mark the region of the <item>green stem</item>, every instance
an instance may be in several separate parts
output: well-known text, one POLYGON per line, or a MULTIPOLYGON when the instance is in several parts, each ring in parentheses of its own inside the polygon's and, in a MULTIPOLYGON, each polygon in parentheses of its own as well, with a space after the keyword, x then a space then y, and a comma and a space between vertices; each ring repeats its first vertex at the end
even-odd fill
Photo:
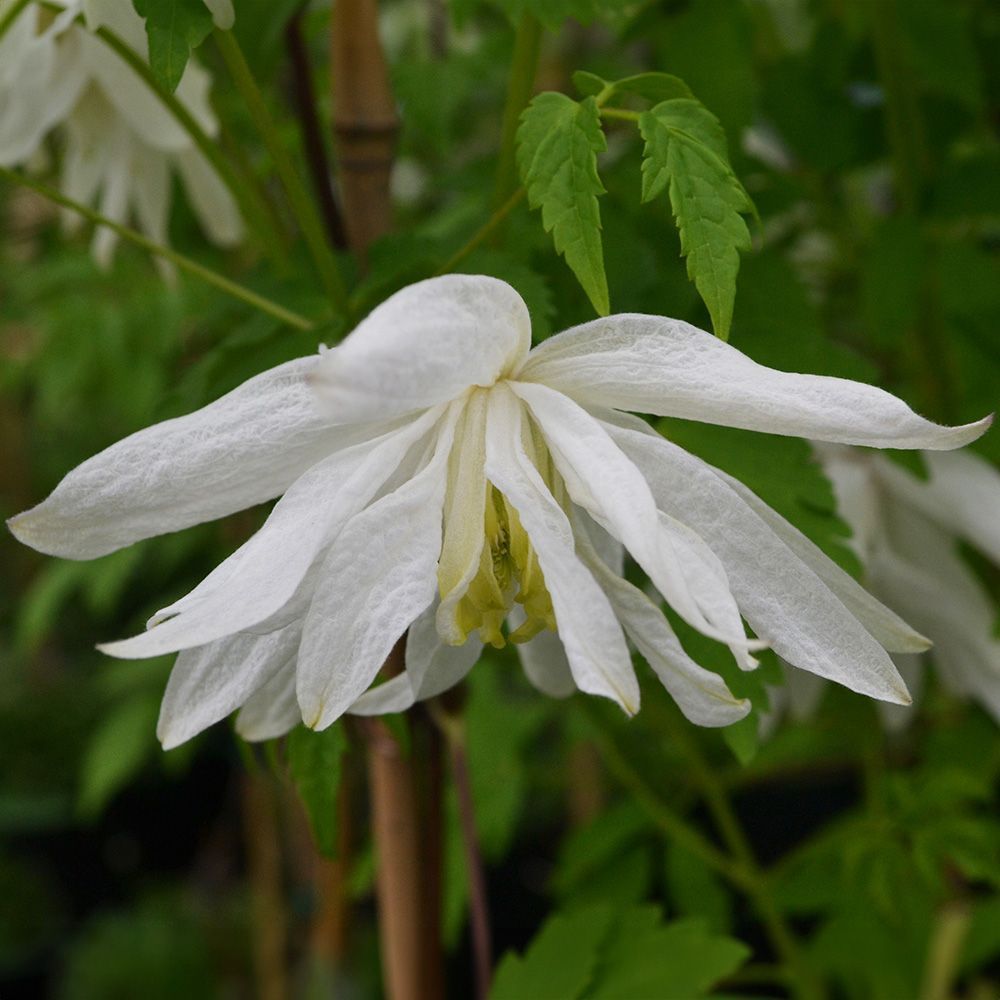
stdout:
POLYGON ((350 317, 350 307, 346 288, 342 280, 335 257, 327 241, 323 226, 308 193, 280 139, 275 124, 242 52, 232 33, 215 30, 214 38, 236 86, 241 94, 270 153, 293 213, 305 239, 326 292, 335 309, 345 317, 350 317))
POLYGON ((949 902, 939 911, 932 930, 928 954, 920 996, 920 1000, 946 1000, 954 995, 953 988, 958 971, 966 938, 970 927, 972 914, 968 905, 961 902, 949 902))
POLYGON ((673 743, 683 754, 723 840, 746 876, 745 886, 767 932, 775 951, 787 967, 793 979, 797 994, 805 1000, 818 1000, 825 994, 822 987, 804 960, 798 943, 773 899, 767 876, 760 866, 723 786, 693 740, 671 713, 663 713, 673 743))
POLYGON ((500 153, 495 183, 494 208, 499 210, 511 196, 519 184, 516 160, 516 139, 521 114, 531 99, 539 61, 542 32, 541 24, 532 14, 524 13, 521 18, 516 33, 507 93, 503 116, 500 153))
POLYGON ((232 296, 285 323, 303 330, 311 330, 314 325, 310 320, 234 282, 173 249, 154 242, 139 232, 108 219, 84 204, 74 201, 56 190, 7 168, 0 167, 0 177, 30 189, 63 207, 75 212, 95 225, 107 227, 124 239, 192 274, 232 296))
POLYGON ((519 187, 476 233, 437 270, 434 276, 438 276, 449 273, 488 239, 504 221, 510 213, 525 197, 526 192, 523 187, 519 187))
POLYGON ((6 33, 27 6, 33 0, 16 0, 8 11, 0 18, 0 39, 2 39, 6 33))
POLYGON ((608 770, 645 810, 650 817, 669 837, 705 862, 709 866, 743 889, 749 890, 747 875, 742 866, 719 850, 705 837, 669 808, 633 766, 606 731, 606 726, 595 707, 586 699, 581 699, 579 705, 591 726, 595 743, 608 770))
POLYGON ((602 118, 634 122, 640 121, 640 112, 623 109, 604 107, 600 107, 600 114, 602 118))

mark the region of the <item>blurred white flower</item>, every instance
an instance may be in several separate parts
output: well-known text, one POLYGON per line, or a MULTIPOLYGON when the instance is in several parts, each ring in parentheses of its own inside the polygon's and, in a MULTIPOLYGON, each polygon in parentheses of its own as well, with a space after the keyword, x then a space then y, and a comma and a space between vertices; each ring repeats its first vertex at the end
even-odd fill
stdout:
POLYGON ((677 320, 629 313, 573 327, 532 350, 526 305, 510 286, 491 277, 455 275, 410 285, 373 311, 339 347, 267 371, 197 413, 154 426, 116 444, 71 472, 44 503, 8 522, 18 539, 46 553, 85 559, 281 496, 263 527, 189 594, 154 615, 145 634, 101 647, 127 659, 181 650, 165 696, 158 733, 166 746, 174 746, 243 705, 238 727, 250 739, 279 735, 300 720, 323 729, 345 712, 397 711, 459 682, 486 643, 519 642, 527 675, 542 691, 561 696, 576 688, 616 700, 630 714, 639 708, 639 688, 625 640, 627 634, 692 722, 725 726, 750 708, 687 656, 657 605, 621 574, 624 547, 676 613, 698 630, 727 644, 741 668, 753 668, 752 650, 768 643, 789 662, 875 698, 906 703, 907 692, 886 652, 924 649, 927 643, 740 483, 666 440, 628 410, 877 447, 955 448, 982 434, 990 420, 953 429, 931 424, 881 389, 839 379, 779 372, 763 367, 711 335, 677 320), (390 650, 408 628, 405 672, 369 690, 390 650), (747 639, 741 615, 761 639, 747 639))
MULTIPOLYGON (((27 165, 51 130, 61 126, 65 141, 60 188, 71 198, 94 206, 110 220, 126 225, 134 215, 139 227, 155 242, 166 243, 171 190, 171 171, 179 173, 193 209, 209 238, 222 245, 233 245, 243 237, 242 221, 230 194, 188 134, 119 56, 76 20, 82 5, 74 0, 56 17, 32 3, 21 13, 0 42, 0 166, 27 165)), ((146 53, 146 39, 142 21, 129 2, 84 5, 91 28, 105 24, 136 51, 146 53)), ((177 88, 176 96, 210 137, 218 135, 218 123, 209 104, 210 75, 192 58, 177 88)), ((118 237, 105 227, 94 235, 93 253, 100 264, 109 264, 118 237)), ((78 225, 78 217, 67 212, 67 225, 78 225)), ((0 0, 0 15, 14 1, 0 0)))
MULTIPOLYGON (((930 477, 925 481, 878 454, 822 444, 815 449, 835 490, 840 513, 853 529, 853 545, 865 568, 865 583, 873 593, 935 643, 930 653, 943 685, 955 694, 976 700, 1000 722, 1000 642, 995 631, 998 610, 990 595, 957 550, 959 541, 967 543, 1000 567, 1000 472, 971 452, 927 453, 923 456, 930 477)), ((897 666, 913 690, 919 690, 923 666, 918 656, 896 657, 897 666)), ((882 706, 886 723, 891 729, 905 725, 913 712, 894 706, 882 706)))

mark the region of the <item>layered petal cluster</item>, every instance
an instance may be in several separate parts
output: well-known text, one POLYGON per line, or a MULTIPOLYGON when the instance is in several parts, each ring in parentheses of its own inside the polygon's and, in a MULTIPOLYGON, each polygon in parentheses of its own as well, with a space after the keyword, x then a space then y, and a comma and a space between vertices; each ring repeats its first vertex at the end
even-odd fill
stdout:
POLYGON ((454 275, 410 285, 374 310, 340 346, 266 371, 202 410, 136 433, 70 472, 46 501, 9 522, 16 537, 42 551, 71 558, 89 558, 280 496, 263 527, 191 592, 155 615, 145 633, 101 648, 128 659, 180 651, 164 700, 159 735, 171 747, 241 707, 237 728, 249 738, 271 738, 301 721, 321 729, 343 714, 401 710, 458 682, 474 665, 484 644, 516 643, 529 680, 553 697, 579 690, 613 699, 631 714, 640 706, 630 646, 635 646, 693 723, 723 726, 745 716, 750 706, 686 653, 660 607, 660 597, 689 625, 729 647, 738 666, 753 669, 753 651, 768 644, 792 664, 876 698, 903 704, 909 696, 887 652, 922 650, 927 643, 744 486, 662 437, 629 411, 675 416, 744 428, 873 446, 953 448, 981 435, 990 421, 950 429, 931 423, 881 389, 844 380, 771 371, 691 324, 650 315, 617 315, 569 329, 531 350, 528 309, 512 287, 491 277, 454 275), (406 632, 405 671, 373 687, 381 664, 406 632), (652 584, 640 590, 622 572, 626 551, 652 584))
MULTIPOLYGON (((958 550, 962 541, 1000 567, 1000 473, 985 460, 968 451, 923 454, 929 476, 926 481, 876 453, 821 444, 815 450, 834 488, 840 512, 853 529, 852 545, 863 563, 867 588, 931 639, 934 645, 930 653, 944 687, 959 696, 975 700, 1000 722, 1000 640, 996 635, 997 606, 958 550)), ((799 717, 813 712, 822 688, 794 677, 790 688, 792 709, 799 717)), ((897 667, 915 694, 922 685, 923 665, 921 656, 894 656, 897 667)), ((905 727, 913 712, 889 705, 881 706, 888 729, 905 727)))
MULTIPOLYGON (((30 165, 38 158, 45 136, 58 127, 65 143, 59 186, 69 198, 95 206, 103 216, 124 225, 134 218, 141 229, 155 242, 166 243, 173 173, 180 176, 193 209, 208 236, 219 245, 233 245, 243 237, 243 224, 231 195, 187 133, 131 68, 90 30, 105 26, 140 54, 147 50, 143 22, 129 2, 63 0, 64 12, 54 16, 35 3, 26 6, 0 41, 0 166, 30 165), (86 14, 87 27, 78 20, 81 11, 86 14)), ((193 58, 188 64, 175 95, 208 136, 216 136, 220 128, 209 103, 210 76, 193 58)), ((110 262, 117 240, 117 235, 103 227, 95 233, 92 251, 102 266, 110 262)), ((209 4, 218 21, 228 22, 232 13, 225 3, 209 4)), ((0 0, 1 15, 14 0, 0 0)), ((67 225, 77 225, 78 217, 67 214, 67 225)))

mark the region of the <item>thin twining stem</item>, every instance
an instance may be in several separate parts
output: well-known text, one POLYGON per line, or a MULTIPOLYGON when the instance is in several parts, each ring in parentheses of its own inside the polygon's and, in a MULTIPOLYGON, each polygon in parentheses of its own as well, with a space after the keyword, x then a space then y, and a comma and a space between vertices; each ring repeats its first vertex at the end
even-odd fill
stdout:
POLYGON ((196 276, 233 297, 287 324, 303 330, 313 329, 314 325, 311 320, 280 305, 204 266, 169 247, 157 243, 137 231, 116 222, 102 215, 88 206, 73 200, 57 190, 8 168, 0 167, 0 178, 7 180, 33 190, 53 202, 78 214, 95 225, 107 227, 124 239, 196 276))
POLYGON ((216 30, 213 36, 236 86, 247 105, 256 126, 267 147, 295 218, 300 228, 328 297, 335 308, 345 318, 350 318, 351 311, 346 288, 341 277, 336 259, 331 249, 315 207, 282 142, 270 112, 243 54, 232 33, 216 30))
POLYGON ((497 209, 480 229, 435 272, 435 277, 452 272, 458 265, 483 244, 502 223, 516 206, 522 201, 526 193, 524 187, 519 187, 507 200, 504 204, 497 209))

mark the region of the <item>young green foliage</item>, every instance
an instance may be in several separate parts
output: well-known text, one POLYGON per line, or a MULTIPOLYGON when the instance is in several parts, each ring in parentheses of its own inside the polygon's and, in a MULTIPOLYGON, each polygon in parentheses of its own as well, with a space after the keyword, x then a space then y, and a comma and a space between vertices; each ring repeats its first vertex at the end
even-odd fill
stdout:
POLYGON ((595 906, 552 917, 522 956, 508 953, 500 964, 491 1000, 526 997, 557 997, 573 1000, 610 1000, 622 997, 664 996, 692 998, 703 996, 719 980, 733 973, 748 958, 748 949, 738 941, 710 932, 701 920, 684 920, 664 923, 656 906, 634 906, 617 912, 609 906, 595 906))
POLYGON ((193 49, 201 44, 213 28, 212 15, 203 0, 133 0, 136 11, 145 19, 149 48, 149 62, 153 73, 166 89, 172 92, 177 88, 193 49))
POLYGON ((719 121, 695 99, 675 98, 662 102, 640 116, 638 125, 645 141, 642 198, 646 203, 668 189, 672 210, 680 232, 682 252, 687 258, 688 272, 709 310, 717 336, 727 340, 732 319, 740 252, 750 250, 750 234, 741 213, 753 213, 753 204, 728 162, 726 139, 719 121))
POLYGON ((546 92, 535 97, 522 115, 518 135, 518 166, 532 208, 541 208, 544 229, 553 235, 555 249, 564 256, 596 310, 602 317, 611 311, 604 263, 598 197, 606 191, 597 173, 597 153, 607 149, 596 101, 592 96, 578 102, 560 93, 546 92))
POLYGON ((331 857, 335 854, 336 830, 336 799, 342 771, 342 759, 347 745, 341 725, 334 725, 321 732, 315 732, 302 726, 297 727, 288 735, 287 750, 289 770, 308 814, 317 847, 324 856, 331 857))

